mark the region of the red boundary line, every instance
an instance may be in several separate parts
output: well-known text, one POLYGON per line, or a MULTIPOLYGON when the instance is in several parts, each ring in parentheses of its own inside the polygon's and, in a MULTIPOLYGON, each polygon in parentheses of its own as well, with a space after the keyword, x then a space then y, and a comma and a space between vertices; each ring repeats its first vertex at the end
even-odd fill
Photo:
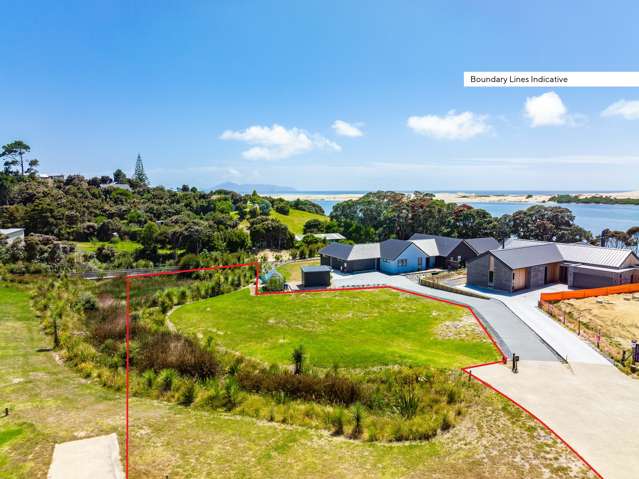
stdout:
POLYGON ((129 478, 129 351, 130 329, 130 280, 135 279, 142 279, 148 277, 171 275, 201 271, 210 271, 240 267, 256 267, 255 280, 255 296, 319 293, 349 291, 389 289, 448 304, 468 310, 473 316, 480 327, 489 339, 502 358, 499 360, 460 368, 464 373, 511 402, 522 410, 539 423, 558 439, 600 479, 605 479, 595 468, 560 435, 540 418, 514 399, 472 373, 471 369, 499 364, 506 364, 507 358, 500 346, 481 321, 471 306, 440 298, 388 285, 317 289, 311 290, 298 290, 275 292, 259 292, 259 274, 260 266, 259 262, 253 262, 240 264, 224 265, 212 267, 131 275, 125 276, 126 290, 126 426, 125 452, 126 456, 125 477, 129 478))

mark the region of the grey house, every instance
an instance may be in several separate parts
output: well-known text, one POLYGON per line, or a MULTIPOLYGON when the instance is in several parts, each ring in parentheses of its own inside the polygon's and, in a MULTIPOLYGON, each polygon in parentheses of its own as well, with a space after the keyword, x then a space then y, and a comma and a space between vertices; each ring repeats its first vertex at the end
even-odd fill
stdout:
POLYGON ((534 288, 553 283, 564 283, 573 288, 584 289, 639 282, 639 258, 631 250, 601 247, 584 244, 573 244, 516 240, 510 240, 501 248, 486 251, 475 258, 468 260, 467 267, 468 274, 467 278, 468 284, 512 292, 525 289, 534 288))
POLYGON ((370 243, 366 244, 350 245, 339 243, 331 243, 319 251, 321 265, 325 265, 337 270, 350 273, 354 272, 375 270, 379 269, 380 255, 380 243, 370 243))
POLYGON ((374 243, 351 245, 336 243, 330 244, 319 251, 322 265, 329 266, 336 270, 349 273, 377 270, 389 274, 399 274, 425 270, 432 268, 442 268, 451 269, 464 265, 468 258, 475 257, 488 249, 498 247, 498 242, 492 238, 478 238, 469 240, 429 235, 415 234, 408 240, 389 239, 380 243, 374 243))

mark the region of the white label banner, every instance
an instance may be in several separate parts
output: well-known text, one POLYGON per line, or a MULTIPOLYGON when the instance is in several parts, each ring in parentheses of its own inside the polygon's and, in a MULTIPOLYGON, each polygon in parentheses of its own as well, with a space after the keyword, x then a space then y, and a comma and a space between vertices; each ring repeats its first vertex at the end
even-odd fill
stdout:
POLYGON ((493 88, 516 88, 545 87, 549 88, 568 87, 639 87, 639 72, 464 72, 464 87, 493 88))

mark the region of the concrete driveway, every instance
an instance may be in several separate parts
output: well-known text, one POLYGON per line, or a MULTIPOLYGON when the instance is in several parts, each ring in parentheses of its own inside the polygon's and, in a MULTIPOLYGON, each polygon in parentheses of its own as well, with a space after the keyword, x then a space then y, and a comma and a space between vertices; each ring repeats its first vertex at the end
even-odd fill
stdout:
POLYGON ((570 363, 583 363, 615 366, 588 343, 571 331, 565 328, 552 318, 538 308, 537 304, 541 293, 561 291, 568 288, 564 285, 552 285, 545 288, 519 293, 506 293, 466 287, 466 289, 484 294, 502 302, 525 323, 532 329, 563 358, 570 363))
POLYGON ((588 363, 570 363, 521 361, 518 374, 513 374, 508 367, 501 365, 480 367, 472 370, 474 375, 518 403, 542 421, 565 441, 587 462, 606 479, 621 479, 639 476, 639 381, 632 379, 610 366, 588 363))

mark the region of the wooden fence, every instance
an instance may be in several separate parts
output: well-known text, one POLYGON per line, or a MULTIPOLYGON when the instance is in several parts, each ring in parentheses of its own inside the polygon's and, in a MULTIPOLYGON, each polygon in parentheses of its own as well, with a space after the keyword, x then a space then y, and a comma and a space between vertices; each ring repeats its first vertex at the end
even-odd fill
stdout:
POLYGON ((483 299, 490 299, 489 297, 463 289, 450 286, 444 284, 438 281, 433 280, 422 276, 419 280, 420 285, 429 287, 449 292, 463 295, 476 298, 483 299))
POLYGON ((586 289, 570 291, 566 291, 553 293, 541 293, 541 300, 546 302, 559 301, 570 299, 578 299, 616 294, 639 292, 639 283, 631 283, 622 285, 598 288, 586 289))
POLYGON ((541 298, 538 304, 539 308, 541 309, 578 335, 586 340, 609 357, 615 361, 623 363, 629 356, 630 350, 622 348, 616 343, 612 342, 605 337, 601 335, 601 331, 593 331, 585 326, 579 319, 573 317, 573 315, 564 311, 555 305, 541 298))

